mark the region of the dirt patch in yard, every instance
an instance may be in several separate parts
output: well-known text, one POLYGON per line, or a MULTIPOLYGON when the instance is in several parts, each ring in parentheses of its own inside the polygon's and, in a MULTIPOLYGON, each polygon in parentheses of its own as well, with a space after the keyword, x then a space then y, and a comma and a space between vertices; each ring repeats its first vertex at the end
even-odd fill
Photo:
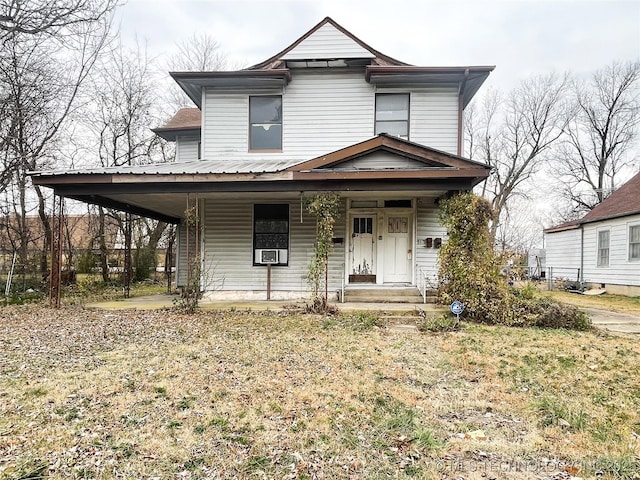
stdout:
POLYGON ((593 478, 637 478, 640 450, 640 346, 633 340, 592 333, 463 325, 460 331, 439 335, 392 332, 375 319, 375 314, 322 317, 292 313, 213 311, 184 316, 172 310, 109 312, 69 308, 58 310, 34 306, 3 308, 0 319, 0 479, 31 478, 44 474, 52 478, 267 478, 313 479, 430 478, 453 479, 508 478, 514 479, 593 478))

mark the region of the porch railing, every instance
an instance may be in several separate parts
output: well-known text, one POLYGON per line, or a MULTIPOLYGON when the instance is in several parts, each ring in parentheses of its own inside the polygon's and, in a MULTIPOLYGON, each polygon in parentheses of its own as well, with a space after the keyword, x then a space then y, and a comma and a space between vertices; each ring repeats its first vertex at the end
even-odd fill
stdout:
POLYGON ((417 272, 417 286, 423 299, 423 303, 427 304, 427 297, 428 275, 422 267, 418 267, 417 272))

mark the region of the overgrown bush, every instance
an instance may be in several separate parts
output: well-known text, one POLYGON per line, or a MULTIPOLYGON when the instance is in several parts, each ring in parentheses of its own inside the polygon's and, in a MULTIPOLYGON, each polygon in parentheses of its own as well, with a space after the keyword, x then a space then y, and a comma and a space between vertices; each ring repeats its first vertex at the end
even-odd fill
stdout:
POLYGON ((461 318, 483 323, 517 326, 531 326, 585 330, 589 328, 590 323, 586 315, 575 307, 557 303, 549 299, 541 297, 533 287, 527 285, 522 289, 514 289, 508 286, 505 278, 500 275, 501 260, 494 250, 489 230, 489 222, 495 220, 495 214, 489 202, 483 198, 467 192, 459 194, 441 203, 440 220, 447 229, 449 238, 440 251, 439 261, 440 301, 446 305, 458 299, 466 306, 461 318))

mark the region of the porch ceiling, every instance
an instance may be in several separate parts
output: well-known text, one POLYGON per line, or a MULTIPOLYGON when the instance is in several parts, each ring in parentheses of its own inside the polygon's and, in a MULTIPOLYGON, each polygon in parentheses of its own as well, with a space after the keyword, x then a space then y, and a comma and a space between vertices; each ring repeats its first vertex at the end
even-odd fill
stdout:
MULTIPOLYGON (((92 203, 133 213, 171 223, 179 223, 184 215, 188 198, 192 203, 195 197, 194 193, 180 192, 168 192, 164 193, 131 193, 96 195, 64 195, 87 203, 92 203)), ((448 190, 444 189, 426 190, 385 191, 357 191, 349 190, 337 191, 343 198, 360 199, 390 199, 423 197, 436 198, 445 194, 448 190)), ((196 197, 200 199, 227 199, 250 202, 259 200, 263 201, 269 192, 199 192, 196 197)), ((289 199, 293 201, 298 201, 301 195, 310 195, 319 191, 302 190, 277 192, 277 200, 289 199)))

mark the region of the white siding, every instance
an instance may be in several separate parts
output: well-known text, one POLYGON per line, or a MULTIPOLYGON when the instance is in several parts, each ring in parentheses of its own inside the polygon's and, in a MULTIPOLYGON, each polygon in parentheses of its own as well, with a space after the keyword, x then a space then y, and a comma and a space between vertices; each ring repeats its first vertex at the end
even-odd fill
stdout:
POLYGON ((581 267, 581 233, 580 229, 551 233, 545 234, 546 266, 553 268, 553 278, 560 278, 569 279, 574 281, 578 279, 578 271, 581 267))
POLYGON ((209 89, 205 95, 206 106, 203 112, 203 158, 207 159, 234 158, 240 158, 247 155, 248 149, 248 94, 212 94, 209 89))
POLYGON ((621 218, 583 225, 584 231, 584 280, 590 283, 640 286, 640 262, 629 260, 629 225, 640 223, 640 215, 621 218), (609 229, 610 237, 609 266, 597 267, 597 242, 598 230, 609 229))
POLYGON ((410 140, 427 146, 453 154, 457 154, 458 104, 458 97, 456 88, 435 88, 415 91, 411 94, 410 117, 410 140))
POLYGON ((446 229, 440 224, 438 216, 439 209, 435 204, 433 198, 418 198, 416 234, 417 235, 416 244, 416 251, 415 258, 418 269, 416 275, 420 274, 420 267, 426 273, 430 283, 435 287, 437 283, 439 249, 435 248, 426 248, 425 241, 426 238, 442 238, 444 243, 446 236, 446 229))
POLYGON ((198 159, 198 150, 199 138, 195 137, 184 137, 178 136, 176 142, 176 161, 192 161, 198 159))
MULTIPOLYGON (((253 266, 253 204, 258 203, 288 203, 290 207, 290 233, 289 266, 272 266, 271 291, 305 292, 309 290, 306 278, 309 262, 313 256, 315 232, 315 220, 304 211, 303 222, 300 222, 300 202, 289 199, 279 199, 275 196, 269 196, 262 199, 247 201, 230 199, 226 200, 206 200, 204 209, 205 243, 204 269, 206 285, 205 290, 218 289, 228 291, 253 291, 266 292, 267 270, 265 266, 253 266)), ((334 249, 330 259, 330 292, 334 292, 340 287, 344 261, 344 248, 340 246, 334 249)), ((338 221, 335 236, 344 237, 344 226, 338 221)))
MULTIPOLYGON (((223 159, 235 160, 256 159, 293 160, 304 161, 374 137, 375 88, 365 81, 363 72, 338 72, 314 71, 294 71, 292 80, 284 91, 261 91, 254 94, 283 94, 283 147, 281 153, 248 152, 249 132, 249 120, 248 101, 250 93, 230 92, 207 90, 205 96, 203 146, 203 158, 212 160, 223 159)), ((457 91, 446 87, 411 91, 410 120, 410 141, 455 154, 457 150, 457 91)), ((377 89, 378 92, 410 91, 394 89, 377 89)))
POLYGON ((311 35, 305 39, 293 49, 281 58, 289 60, 326 59, 367 58, 373 58, 373 54, 369 51, 365 49, 349 37, 329 23, 321 27, 311 35))
POLYGON ((178 226, 177 239, 177 248, 176 269, 177 273, 176 284, 179 288, 185 286, 187 282, 187 272, 189 264, 187 253, 190 258, 195 258, 196 250, 196 238, 195 229, 192 227, 189 232, 189 247, 187 252, 187 231, 186 225, 181 224, 178 226))
POLYGON ((340 170, 361 169, 375 169, 398 168, 406 168, 411 169, 424 168, 425 164, 416 160, 385 152, 375 152, 368 155, 351 160, 340 164, 333 168, 340 170))

